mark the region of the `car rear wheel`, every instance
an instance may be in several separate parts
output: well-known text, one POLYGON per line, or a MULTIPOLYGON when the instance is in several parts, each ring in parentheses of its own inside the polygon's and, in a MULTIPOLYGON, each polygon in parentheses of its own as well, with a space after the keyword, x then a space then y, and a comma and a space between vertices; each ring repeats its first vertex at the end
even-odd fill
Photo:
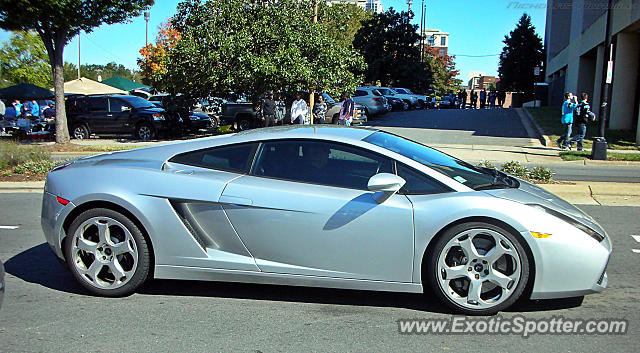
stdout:
POLYGON ((109 209, 99 208, 86 211, 79 215, 70 226, 68 234, 70 238, 64 242, 64 251, 67 264, 72 273, 82 286, 92 293, 97 295, 114 297, 127 295, 131 294, 145 282, 149 275, 150 262, 149 249, 146 240, 138 227, 128 217, 109 209))
POLYGON ((75 139, 86 139, 90 136, 88 130, 85 125, 75 125, 73 129, 73 134, 72 134, 75 139))
POLYGON ((417 105, 416 104, 417 109, 424 109, 424 102, 420 100, 418 100, 417 105))
POLYGON ((252 123, 250 119, 246 118, 242 118, 238 120, 237 125, 238 130, 243 131, 248 130, 252 128, 252 123))
POLYGON ((153 128, 150 124, 146 123, 142 123, 137 127, 136 132, 137 138, 143 141, 147 141, 152 139, 155 135, 154 129, 153 128))
POLYGON ((529 278, 529 258, 518 238, 502 228, 486 223, 472 222, 455 226, 447 230, 437 241, 431 254, 427 258, 426 275, 431 288, 443 302, 457 312, 467 315, 491 315, 512 305, 522 294, 529 278))

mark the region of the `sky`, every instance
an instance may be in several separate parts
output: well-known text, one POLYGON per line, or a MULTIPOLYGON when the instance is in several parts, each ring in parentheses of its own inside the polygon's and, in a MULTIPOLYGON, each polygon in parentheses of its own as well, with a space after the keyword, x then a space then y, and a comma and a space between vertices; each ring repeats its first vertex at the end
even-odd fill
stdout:
MULTIPOLYGON (((427 6, 426 15, 426 27, 438 29, 450 33, 449 54, 456 55, 455 63, 460 72, 459 77, 466 85, 469 71, 479 71, 491 76, 497 76, 498 56, 504 45, 501 40, 513 29, 525 10, 532 17, 532 22, 539 36, 544 39, 545 16, 546 18, 545 0, 423 0, 427 6)), ((80 60, 82 64, 106 64, 114 61, 131 69, 137 69, 136 59, 140 57, 139 51, 145 44, 145 22, 142 14, 125 24, 103 25, 88 34, 82 32, 80 38, 80 60)), ((149 32, 149 42, 154 42, 158 25, 174 15, 179 0, 156 0, 150 11, 149 32)), ((65 48, 64 59, 77 65, 78 59, 78 41, 76 36, 65 48)), ((406 0, 382 0, 384 10, 392 7, 398 11, 407 9, 406 0)), ((422 0, 413 0, 412 10, 416 13, 414 23, 419 25, 422 0)), ((0 41, 8 40, 10 34, 4 31, 0 33, 0 41)))

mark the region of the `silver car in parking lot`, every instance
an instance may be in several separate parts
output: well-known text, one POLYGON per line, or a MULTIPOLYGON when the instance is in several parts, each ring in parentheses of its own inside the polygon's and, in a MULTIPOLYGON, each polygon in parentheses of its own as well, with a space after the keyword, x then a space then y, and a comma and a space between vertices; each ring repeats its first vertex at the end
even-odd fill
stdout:
POLYGON ((432 292, 454 311, 469 314, 490 314, 505 309, 521 297, 537 299, 579 296, 604 290, 607 284, 606 266, 613 246, 607 234, 592 218, 570 204, 536 186, 495 170, 476 167, 410 140, 375 129, 328 126, 297 126, 267 128, 127 151, 107 153, 60 165, 48 173, 43 200, 41 224, 52 251, 67 263, 73 276, 88 290, 96 295, 117 296, 132 294, 149 278, 227 281, 406 292, 432 292))

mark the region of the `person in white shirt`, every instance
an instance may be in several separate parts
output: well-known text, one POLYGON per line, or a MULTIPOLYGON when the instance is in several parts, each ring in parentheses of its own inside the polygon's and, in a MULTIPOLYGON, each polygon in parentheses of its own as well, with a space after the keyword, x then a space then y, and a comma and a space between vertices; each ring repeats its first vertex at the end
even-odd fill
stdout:
POLYGON ((301 98, 301 94, 297 92, 296 96, 296 100, 292 103, 291 112, 291 124, 304 124, 305 117, 308 112, 308 108, 307 104, 305 100, 301 98))

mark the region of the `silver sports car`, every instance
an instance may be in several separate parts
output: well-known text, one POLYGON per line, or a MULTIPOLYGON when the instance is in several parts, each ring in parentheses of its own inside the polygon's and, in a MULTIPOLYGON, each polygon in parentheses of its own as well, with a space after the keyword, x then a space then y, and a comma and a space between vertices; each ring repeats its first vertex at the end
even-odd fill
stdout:
POLYGON ((42 208, 42 228, 53 252, 67 263, 75 278, 91 293, 107 296, 129 295, 150 278, 227 281, 408 292, 431 291, 455 311, 467 314, 491 314, 506 308, 520 297, 537 299, 579 296, 602 291, 607 285, 606 266, 613 246, 605 231, 589 216, 560 198, 522 180, 491 169, 478 168, 433 149, 392 134, 369 128, 297 126, 269 128, 83 158, 54 168, 47 176, 42 208))

